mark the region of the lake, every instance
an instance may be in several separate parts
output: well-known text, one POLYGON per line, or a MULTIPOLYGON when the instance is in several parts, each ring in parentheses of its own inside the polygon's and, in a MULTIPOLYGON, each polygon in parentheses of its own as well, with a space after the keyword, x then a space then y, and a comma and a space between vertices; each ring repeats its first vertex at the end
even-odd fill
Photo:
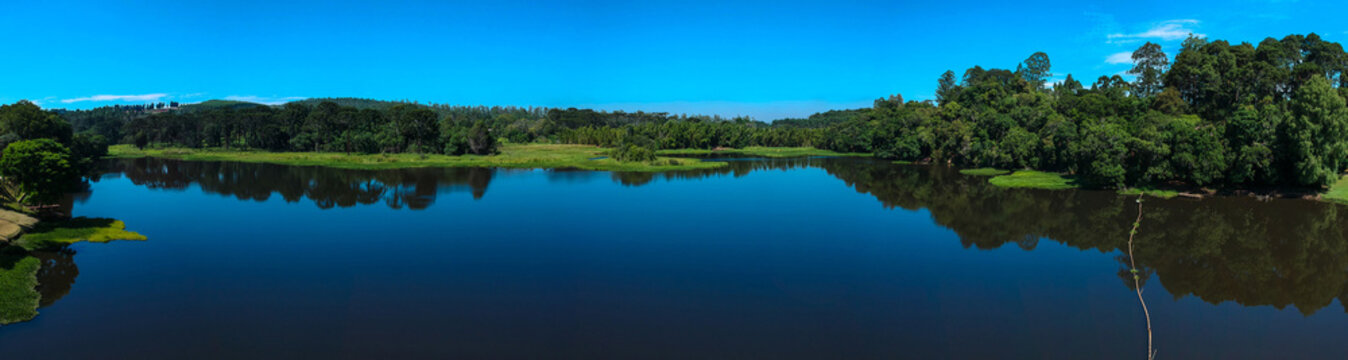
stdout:
MULTIPOLYGON (((722 169, 656 174, 465 168, 364 171, 257 164, 136 159, 111 162, 105 175, 71 200, 75 216, 117 218, 150 240, 75 245, 64 251, 41 253, 42 306, 36 320, 0 327, 0 359, 89 358, 179 359, 184 358, 966 358, 1145 359, 1147 333, 1124 251, 1137 209, 1135 199, 1104 191, 1002 190, 946 167, 891 164, 867 159, 813 158, 809 159, 732 159, 722 169)), ((1198 200, 1147 198, 1134 247, 1160 359, 1348 358, 1348 207, 1302 200, 1221 197, 1198 200)))

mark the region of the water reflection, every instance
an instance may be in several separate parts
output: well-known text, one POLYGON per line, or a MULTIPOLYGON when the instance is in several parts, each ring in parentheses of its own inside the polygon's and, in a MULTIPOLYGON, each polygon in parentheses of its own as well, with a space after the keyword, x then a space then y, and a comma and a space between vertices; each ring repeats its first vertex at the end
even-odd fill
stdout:
POLYGON ((714 168, 683 171, 675 171, 659 173, 643 172, 618 172, 612 173, 611 177, 614 181, 627 186, 639 186, 648 184, 656 179, 673 180, 684 180, 697 179, 714 176, 726 176, 741 177, 755 171, 772 170, 788 170, 802 168, 821 167, 827 162, 845 162, 847 159, 803 158, 763 159, 719 158, 715 160, 726 162, 727 166, 714 168))
POLYGON ((30 254, 41 261, 41 266, 36 276, 39 284, 37 290, 40 295, 39 309, 51 305, 69 293, 79 273, 78 268, 73 259, 75 251, 69 248, 50 251, 35 251, 30 254))
POLYGON ((0 326, 31 319, 33 306, 32 299, 37 298, 36 308, 41 308, 49 306, 68 294, 78 274, 78 269, 73 260, 75 252, 68 248, 49 250, 25 251, 0 245, 0 276, 12 279, 20 279, 27 276, 35 276, 37 283, 36 287, 20 287, 24 282, 11 283, 4 287, 5 291, 14 291, 14 294, 5 293, 0 295, 0 326), (35 260, 38 265, 35 273, 28 267, 19 267, 20 262, 25 263, 35 260))
POLYGON ((195 184, 208 193, 230 195, 242 200, 266 201, 276 194, 287 202, 296 202, 306 197, 322 209, 382 203, 391 208, 419 210, 429 207, 441 192, 470 192, 475 200, 483 197, 496 170, 480 168, 419 168, 375 171, 228 162, 190 162, 163 159, 141 158, 114 162, 110 171, 123 173, 132 183, 154 189, 183 190, 195 184))
MULTIPOLYGON (((1307 316, 1331 304, 1335 298, 1348 301, 1348 219, 1340 213, 1343 206, 1299 200, 1277 200, 1261 202, 1251 198, 1228 197, 1202 200, 1148 200, 1143 229, 1137 236, 1135 249, 1139 267, 1144 273, 1153 273, 1176 299, 1190 294, 1212 304, 1231 301, 1247 306, 1268 305, 1281 309, 1292 305, 1307 316)), ((1011 243, 1031 251, 1040 237, 1078 248, 1112 252, 1126 246, 1134 199, 1096 191, 1050 191, 1001 189, 986 185, 980 178, 965 177, 945 168, 840 165, 825 164, 825 169, 862 192, 874 195, 884 205, 912 209, 927 208, 935 223, 957 232, 964 246, 990 250, 1011 243)), ((1130 281, 1131 274, 1120 274, 1130 281)))
MULTIPOLYGON (((1229 301, 1248 306, 1268 305, 1281 309, 1292 305, 1307 316, 1329 306, 1335 299, 1348 300, 1348 219, 1341 213, 1343 206, 1299 200, 1258 201, 1252 198, 1227 197, 1201 200, 1148 200, 1143 229, 1137 236, 1135 253, 1144 280, 1155 278, 1176 298, 1192 295, 1213 304, 1229 301)), ((994 249, 1013 244, 1022 250, 1034 250, 1042 240, 1056 241, 1078 249, 1114 252, 1125 246, 1132 215, 1133 198, 1100 191, 1051 191, 1002 189, 988 185, 984 178, 964 176, 946 167, 907 166, 863 159, 833 159, 816 158, 730 161, 728 166, 714 169, 660 173, 613 173, 567 170, 547 170, 546 179, 559 183, 603 181, 603 176, 625 186, 644 186, 657 180, 686 181, 716 176, 740 177, 757 171, 815 168, 823 170, 858 191, 875 197, 883 207, 928 210, 934 223, 956 232, 965 248, 994 249)), ((116 162, 113 171, 122 173, 134 183, 156 189, 183 189, 195 183, 206 192, 262 201, 278 193, 288 203, 308 198, 322 209, 381 203, 392 208, 423 209, 432 205, 442 192, 467 192, 480 199, 499 170, 474 168, 449 168, 366 171, 259 164, 136 159, 116 162)), ((1125 258, 1119 257, 1122 284, 1133 287, 1125 258)), ((52 274, 67 274, 72 281, 76 271, 68 256, 61 260, 54 257, 44 262, 67 261, 68 269, 52 274)))

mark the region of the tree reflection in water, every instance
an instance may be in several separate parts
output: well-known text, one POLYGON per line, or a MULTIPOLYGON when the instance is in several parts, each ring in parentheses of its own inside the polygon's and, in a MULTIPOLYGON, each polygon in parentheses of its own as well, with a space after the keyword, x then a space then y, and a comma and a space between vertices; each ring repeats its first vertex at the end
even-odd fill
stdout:
MULTIPOLYGON (((1331 304, 1335 299, 1348 300, 1348 218, 1341 214, 1344 206, 1300 200, 1275 200, 1263 202, 1243 197, 1216 197, 1199 201, 1150 199, 1144 218, 1148 230, 1137 234, 1135 253, 1144 283, 1154 275, 1176 299, 1190 294, 1214 305, 1228 300, 1247 306, 1269 305, 1281 309, 1292 305, 1307 316, 1331 304)), ((1119 225, 1133 223, 1133 199, 1106 191, 1053 191, 999 188, 986 184, 986 178, 960 175, 955 169, 939 166, 898 165, 867 159, 806 158, 730 161, 728 166, 712 169, 659 173, 610 173, 568 170, 546 170, 546 179, 556 182, 587 182, 606 175, 623 186, 644 186, 658 179, 677 181, 717 176, 741 177, 756 171, 820 168, 859 192, 874 196, 885 208, 928 209, 934 223, 954 231, 965 248, 996 249, 1011 243, 1029 252, 1044 238, 1083 250, 1115 252, 1125 247, 1129 228, 1119 225)), ((380 203, 395 209, 423 209, 432 205, 440 192, 468 191, 476 198, 483 197, 497 170, 478 168, 432 168, 370 171, 244 163, 196 162, 150 159, 116 161, 113 171, 122 173, 135 184, 161 189, 183 189, 195 183, 206 192, 229 195, 240 199, 267 200, 276 193, 290 203, 306 197, 323 209, 380 203)), ((1130 288, 1132 274, 1119 274, 1130 288)), ((1126 271, 1126 257, 1117 258, 1126 271)))
POLYGON ((46 307, 52 304, 69 293, 80 271, 73 260, 76 251, 68 248, 48 251, 35 251, 30 254, 41 261, 41 266, 36 276, 39 284, 37 289, 40 295, 39 308, 46 307))
POLYGON ((242 200, 265 201, 278 194, 287 202, 296 202, 305 197, 324 209, 374 204, 382 202, 391 208, 421 210, 433 204, 440 190, 470 192, 476 200, 484 196, 495 169, 473 168, 419 168, 388 170, 349 170, 312 166, 291 166, 268 164, 228 162, 193 162, 163 159, 142 158, 117 161, 112 166, 111 171, 123 173, 132 183, 154 189, 180 190, 195 184, 208 193, 230 195, 242 200))

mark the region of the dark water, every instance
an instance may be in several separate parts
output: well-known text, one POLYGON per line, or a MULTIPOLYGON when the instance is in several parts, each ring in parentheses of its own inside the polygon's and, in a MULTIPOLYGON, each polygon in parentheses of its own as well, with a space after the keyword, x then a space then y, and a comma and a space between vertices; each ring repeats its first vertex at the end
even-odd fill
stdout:
MULTIPOLYGON (((33 321, 0 327, 0 359, 91 358, 179 359, 200 358, 1145 358, 1145 325, 1121 251, 1136 212, 1133 199, 1106 192, 1005 190, 948 169, 842 159, 750 160, 712 171, 651 174, 532 170, 424 169, 373 172, 252 164, 141 160, 120 162, 73 205, 75 215, 119 218, 149 241, 76 245, 62 252, 44 253, 42 313, 33 321)), ((1135 247, 1161 359, 1230 358, 1348 358, 1348 207, 1294 200, 1219 198, 1200 201, 1148 199, 1135 247)))

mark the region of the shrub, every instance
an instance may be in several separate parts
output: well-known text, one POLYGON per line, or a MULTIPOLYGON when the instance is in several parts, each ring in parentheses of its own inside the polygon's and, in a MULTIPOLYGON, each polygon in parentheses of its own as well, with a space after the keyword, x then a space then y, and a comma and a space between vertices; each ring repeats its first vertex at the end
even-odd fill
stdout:
POLYGON ((64 146, 51 139, 37 139, 15 142, 6 147, 0 160, 0 174, 16 182, 22 191, 31 194, 31 201, 39 203, 53 203, 74 185, 77 174, 71 162, 70 151, 64 146))

